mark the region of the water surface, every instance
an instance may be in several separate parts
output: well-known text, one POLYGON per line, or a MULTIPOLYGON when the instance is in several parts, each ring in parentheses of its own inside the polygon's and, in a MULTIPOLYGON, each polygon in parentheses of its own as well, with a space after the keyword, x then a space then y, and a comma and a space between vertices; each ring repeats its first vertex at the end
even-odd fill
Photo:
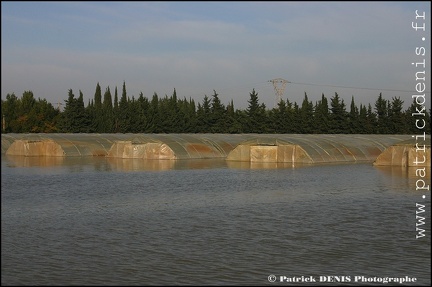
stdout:
POLYGON ((155 161, 125 160, 98 158, 38 158, 2 157, 2 215, 1 285, 264 285, 288 285, 280 282, 270 283, 267 276, 274 274, 279 282, 280 276, 318 276, 415 277, 418 285, 429 286, 431 282, 430 223, 430 194, 415 190, 416 179, 412 172, 394 168, 377 168, 369 164, 297 166, 269 164, 255 165, 217 160, 155 161), (426 232, 424 237, 416 239, 416 203, 425 204, 426 232))

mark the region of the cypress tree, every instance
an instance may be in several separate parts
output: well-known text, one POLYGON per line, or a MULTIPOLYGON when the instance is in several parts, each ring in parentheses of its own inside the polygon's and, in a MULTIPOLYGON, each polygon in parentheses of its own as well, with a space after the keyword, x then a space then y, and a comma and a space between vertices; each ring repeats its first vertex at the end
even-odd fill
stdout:
POLYGON ((317 133, 328 133, 329 131, 329 112, 328 101, 324 94, 322 94, 322 96, 321 100, 317 103, 315 107, 314 120, 314 124, 317 133))
POLYGON ((349 120, 348 125, 348 132, 351 134, 359 133, 360 132, 359 119, 359 110, 354 101, 354 96, 352 96, 350 107, 350 110, 348 120, 349 120))
POLYGON ((85 107, 82 90, 79 91, 80 94, 78 98, 76 103, 77 105, 77 117, 78 121, 77 128, 78 132, 82 133, 86 133, 90 132, 91 128, 90 126, 91 124, 89 116, 85 108, 85 107))
POLYGON ((118 133, 120 131, 119 118, 119 109, 118 96, 117 87, 115 87, 114 103, 113 110, 113 119, 114 125, 113 129, 115 133, 118 133))
POLYGON ((429 114, 424 106, 420 105, 416 102, 416 99, 413 99, 412 103, 406 111, 405 113, 405 117, 407 120, 407 133, 418 134, 420 130, 419 128, 418 130, 417 125, 422 126, 423 126, 423 119, 425 122, 425 129, 421 129, 421 132, 425 131, 425 132, 430 134, 430 111, 429 109, 429 114))
POLYGON ((368 133, 372 134, 373 133, 378 133, 377 124, 377 117, 376 113, 373 112, 371 104, 369 102, 367 112, 368 125, 367 127, 368 133))
POLYGON ((285 133, 296 133, 297 131, 297 129, 295 119, 295 114, 293 104, 287 98, 286 103, 286 113, 285 120, 287 129, 286 129, 285 133))
POLYGON ((109 86, 108 86, 104 94, 104 98, 102 108, 102 113, 101 132, 104 133, 112 133, 114 130, 114 114, 113 107, 112 98, 109 86))
POLYGON ((345 103, 337 94, 331 99, 330 108, 327 98, 322 94, 321 100, 312 105, 306 93, 301 105, 281 100, 274 109, 267 110, 265 105, 259 103, 258 95, 254 90, 249 94, 248 109, 236 110, 232 100, 225 108, 215 90, 210 100, 205 94, 203 101, 196 106, 193 99, 178 99, 175 88, 171 97, 159 98, 155 92, 150 102, 141 92, 137 100, 133 95, 130 100, 127 95, 125 82, 123 82, 123 90, 120 102, 116 86, 113 104, 109 85, 106 90, 102 100, 99 82, 97 84, 94 98, 90 100, 85 108, 81 90, 79 98, 74 97, 72 90, 69 90, 64 111, 55 108, 44 99, 35 99, 32 91, 25 91, 21 99, 12 94, 8 94, 5 100, 1 100, 2 132, 128 132, 158 132, 181 133, 185 132, 242 133, 372 133, 390 134, 417 133, 416 120, 426 121, 424 131, 430 135, 430 111, 414 102, 407 110, 403 112, 403 102, 399 97, 395 97, 390 101, 383 99, 381 92, 372 109, 372 104, 356 106, 352 95, 349 113, 345 109, 345 103))
POLYGON ((210 113, 211 113, 210 109, 211 103, 207 95, 205 95, 203 99, 203 101, 202 106, 199 102, 197 109, 197 132, 200 133, 209 133, 210 131, 210 113))
POLYGON ((342 98, 341 100, 336 92, 335 96, 331 98, 331 104, 330 125, 330 133, 339 134, 343 134, 348 132, 347 121, 347 113, 345 108, 345 104, 342 98))
POLYGON ((99 133, 104 132, 104 122, 102 106, 102 99, 101 88, 98 82, 97 84, 94 97, 94 108, 93 110, 94 114, 90 115, 91 119, 93 123, 93 128, 95 132, 99 133))
POLYGON ((301 128, 300 109, 297 103, 295 101, 291 112, 293 121, 293 127, 291 132, 294 133, 302 133, 301 128))
POLYGON ((388 113, 389 113, 388 108, 388 104, 387 100, 383 99, 382 94, 383 93, 380 93, 378 98, 375 103, 375 108, 377 116, 377 132, 380 134, 386 134, 390 133, 388 113))
POLYGON ((85 109, 83 99, 83 95, 81 91, 79 98, 75 98, 72 89, 69 89, 68 96, 68 100, 66 100, 66 104, 62 116, 61 128, 62 132, 71 133, 79 133, 83 132, 85 133, 90 131, 90 121, 85 109))
POLYGON ((231 100, 230 104, 227 105, 226 110, 226 130, 223 132, 228 133, 241 133, 241 125, 237 118, 236 109, 235 111, 233 100, 231 100))
POLYGON ((158 123, 160 132, 163 133, 168 133, 172 131, 173 125, 173 111, 170 106, 169 100, 167 95, 165 95, 165 97, 159 100, 158 110, 160 114, 160 117, 158 123))
POLYGON ((62 114, 61 123, 61 131, 67 133, 75 132, 74 127, 74 122, 76 106, 75 101, 74 95, 72 89, 69 89, 68 94, 68 98, 65 102, 65 106, 62 114))
POLYGON ((300 132, 308 134, 316 132, 316 128, 314 126, 314 115, 313 106, 312 102, 309 101, 306 93, 305 91, 304 101, 303 99, 302 105, 300 109, 300 132))
POLYGON ((140 131, 139 115, 140 113, 139 108, 140 110, 139 103, 135 98, 133 95, 128 102, 128 104, 129 124, 127 132, 134 133, 139 133, 140 131))
POLYGON ((162 130, 160 129, 159 110, 159 99, 157 93, 155 92, 152 97, 152 99, 150 103, 149 112, 148 117, 147 115, 148 123, 148 132, 153 133, 158 133, 162 130))
POLYGON ((365 105, 360 104, 358 121, 359 125, 359 127, 357 131, 357 133, 362 134, 366 134, 368 133, 367 124, 368 126, 367 110, 365 105))
POLYGON ((189 98, 189 101, 185 108, 186 109, 185 113, 187 118, 186 125, 186 132, 193 133, 197 132, 197 117, 195 101, 191 98, 189 98))
POLYGON ((94 101, 92 98, 91 100, 89 99, 87 106, 85 109, 89 119, 89 132, 94 133, 96 132, 95 125, 96 127, 95 120, 96 122, 95 115, 94 101))
POLYGON ((264 128, 264 124, 267 122, 265 110, 265 104, 259 104, 258 93, 253 89, 250 94, 250 98, 248 101, 249 105, 246 111, 247 119, 247 125, 244 130, 249 133, 261 133, 265 132, 264 128))
POLYGON ((287 132, 289 123, 288 124, 287 117, 287 109, 285 101, 281 99, 277 105, 272 111, 270 115, 271 122, 274 134, 275 133, 279 133, 279 134, 287 132))
POLYGON ((177 96, 176 89, 174 88, 172 96, 168 99, 167 100, 167 112, 169 116, 170 117, 166 117, 166 121, 165 121, 167 128, 168 126, 167 132, 174 133, 179 133, 183 132, 185 128, 184 115, 181 114, 178 100, 177 96))
POLYGON ((226 129, 227 131, 226 122, 226 116, 225 109, 224 105, 220 102, 218 95, 214 89, 214 95, 213 93, 211 104, 209 118, 210 132, 215 133, 223 133, 226 129))
POLYGON ((130 132, 130 111, 129 100, 127 96, 126 87, 125 83, 124 81, 123 86, 122 95, 119 104, 119 114, 118 118, 119 122, 119 132, 122 133, 126 133, 130 132))
POLYGON ((390 107, 389 119, 390 123, 389 132, 393 134, 401 134, 406 133, 408 132, 408 128, 406 125, 405 115, 402 110, 403 108, 403 101, 399 98, 401 97, 393 97, 392 100, 390 107))
POLYGON ((137 124, 139 128, 139 132, 148 132, 148 122, 147 118, 149 111, 149 107, 150 105, 148 99, 144 96, 142 92, 141 91, 138 99, 137 102, 138 107, 137 124))

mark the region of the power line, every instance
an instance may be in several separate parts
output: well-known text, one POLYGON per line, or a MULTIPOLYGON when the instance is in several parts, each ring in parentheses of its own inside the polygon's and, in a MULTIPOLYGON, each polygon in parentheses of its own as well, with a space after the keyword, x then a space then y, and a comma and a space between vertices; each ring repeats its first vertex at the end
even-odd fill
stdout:
MULTIPOLYGON (((218 94, 231 93, 237 93, 245 89, 249 89, 263 87, 269 87, 268 83, 271 82, 275 91, 277 98, 280 99, 284 92, 285 88, 285 84, 288 83, 291 85, 301 85, 308 86, 327 87, 337 88, 352 89, 360 90, 383 91, 397 92, 410 93, 416 93, 415 90, 389 89, 374 88, 366 87, 357 87, 337 85, 327 84, 308 83, 288 81, 281 78, 270 80, 257 82, 240 85, 235 85, 226 87, 209 89, 207 92, 215 90, 218 94)), ((193 92, 188 94, 189 97, 194 97, 206 95, 212 95, 205 92, 193 92)), ((430 94, 430 91, 425 91, 422 93, 430 94)))
MULTIPOLYGON (((327 84, 321 84, 311 83, 297 82, 287 81, 281 78, 273 79, 273 80, 254 83, 240 86, 230 87, 225 88, 217 90, 217 92, 227 92, 235 90, 240 90, 244 88, 254 87, 255 88, 258 86, 264 86, 268 84, 268 82, 272 82, 274 88, 275 84, 282 84, 282 87, 278 87, 278 91, 275 92, 278 98, 283 95, 284 91, 284 81, 290 84, 299 85, 323 87, 343 88, 348 89, 366 90, 377 91, 401 92, 408 93, 416 93, 416 90, 388 89, 377 88, 361 87, 357 87, 337 85, 327 84)), ((424 93, 430 94, 430 91, 424 91, 424 93)))
MULTIPOLYGON (((292 84, 305 85, 316 86, 333 87, 342 88, 353 89, 372 90, 388 91, 399 92, 406 92, 408 93, 417 92, 412 90, 411 91, 407 90, 391 89, 383 89, 373 88, 359 87, 341 86, 336 85, 320 84, 307 83, 293 82, 289 82, 292 84)), ((424 93, 430 93, 429 91, 425 91, 424 93)))

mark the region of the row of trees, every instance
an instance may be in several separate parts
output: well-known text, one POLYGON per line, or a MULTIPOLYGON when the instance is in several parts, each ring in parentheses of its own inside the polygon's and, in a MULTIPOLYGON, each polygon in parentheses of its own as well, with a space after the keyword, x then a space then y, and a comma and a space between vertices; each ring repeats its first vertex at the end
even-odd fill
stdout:
MULTIPOLYGON (((1 112, 3 121, 2 132, 21 133, 53 133, 57 132, 72 133, 309 133, 360 134, 410 134, 419 132, 414 121, 420 117, 412 115, 419 107, 414 101, 408 109, 403 110, 403 102, 400 98, 384 99, 380 93, 374 105, 356 105, 353 96, 349 108, 337 93, 329 99, 323 94, 320 100, 314 103, 309 100, 306 92, 301 105, 282 99, 274 109, 267 109, 264 104, 259 102, 258 94, 254 90, 249 94, 248 109, 234 109, 233 101, 226 105, 221 102, 216 90, 211 97, 205 95, 203 101, 197 104, 193 99, 178 99, 175 88, 171 96, 159 97, 155 92, 150 100, 141 93, 138 98, 127 96, 125 83, 123 83, 122 95, 119 100, 116 86, 113 98, 108 86, 103 95, 99 82, 96 87, 94 98, 85 105, 81 90, 77 98, 70 89, 62 112, 44 99, 35 99, 31 91, 24 92, 22 97, 18 98, 13 94, 8 94, 2 102, 1 112)), ((430 110, 425 112, 425 119, 427 123, 427 133, 430 134, 430 110)))

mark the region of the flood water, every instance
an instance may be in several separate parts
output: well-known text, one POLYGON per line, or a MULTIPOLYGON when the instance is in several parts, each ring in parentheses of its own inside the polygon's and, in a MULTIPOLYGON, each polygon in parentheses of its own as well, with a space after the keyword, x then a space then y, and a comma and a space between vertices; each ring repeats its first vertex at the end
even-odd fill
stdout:
MULTIPOLYGON (((378 168, 369 164, 316 165, 308 166, 272 165, 252 165, 248 163, 228 163, 222 160, 149 161, 135 160, 111 160, 104 158, 27 158, 1 156, 1 285, 286 285, 312 285, 307 282, 289 283, 287 278, 311 276, 318 281, 315 285, 327 285, 328 276, 336 276, 347 285, 377 285, 373 278, 412 278, 416 285, 429 286, 431 282, 430 192, 415 190, 417 177, 413 173, 399 168, 378 168), (419 209, 416 203, 426 206, 418 214, 427 219, 419 227, 425 229, 424 236, 418 238, 416 213, 419 209), (269 282, 269 275, 275 275, 276 283, 269 282), (365 282, 355 281, 356 276, 363 276, 365 282)), ((402 286, 398 283, 378 284, 402 286)))

